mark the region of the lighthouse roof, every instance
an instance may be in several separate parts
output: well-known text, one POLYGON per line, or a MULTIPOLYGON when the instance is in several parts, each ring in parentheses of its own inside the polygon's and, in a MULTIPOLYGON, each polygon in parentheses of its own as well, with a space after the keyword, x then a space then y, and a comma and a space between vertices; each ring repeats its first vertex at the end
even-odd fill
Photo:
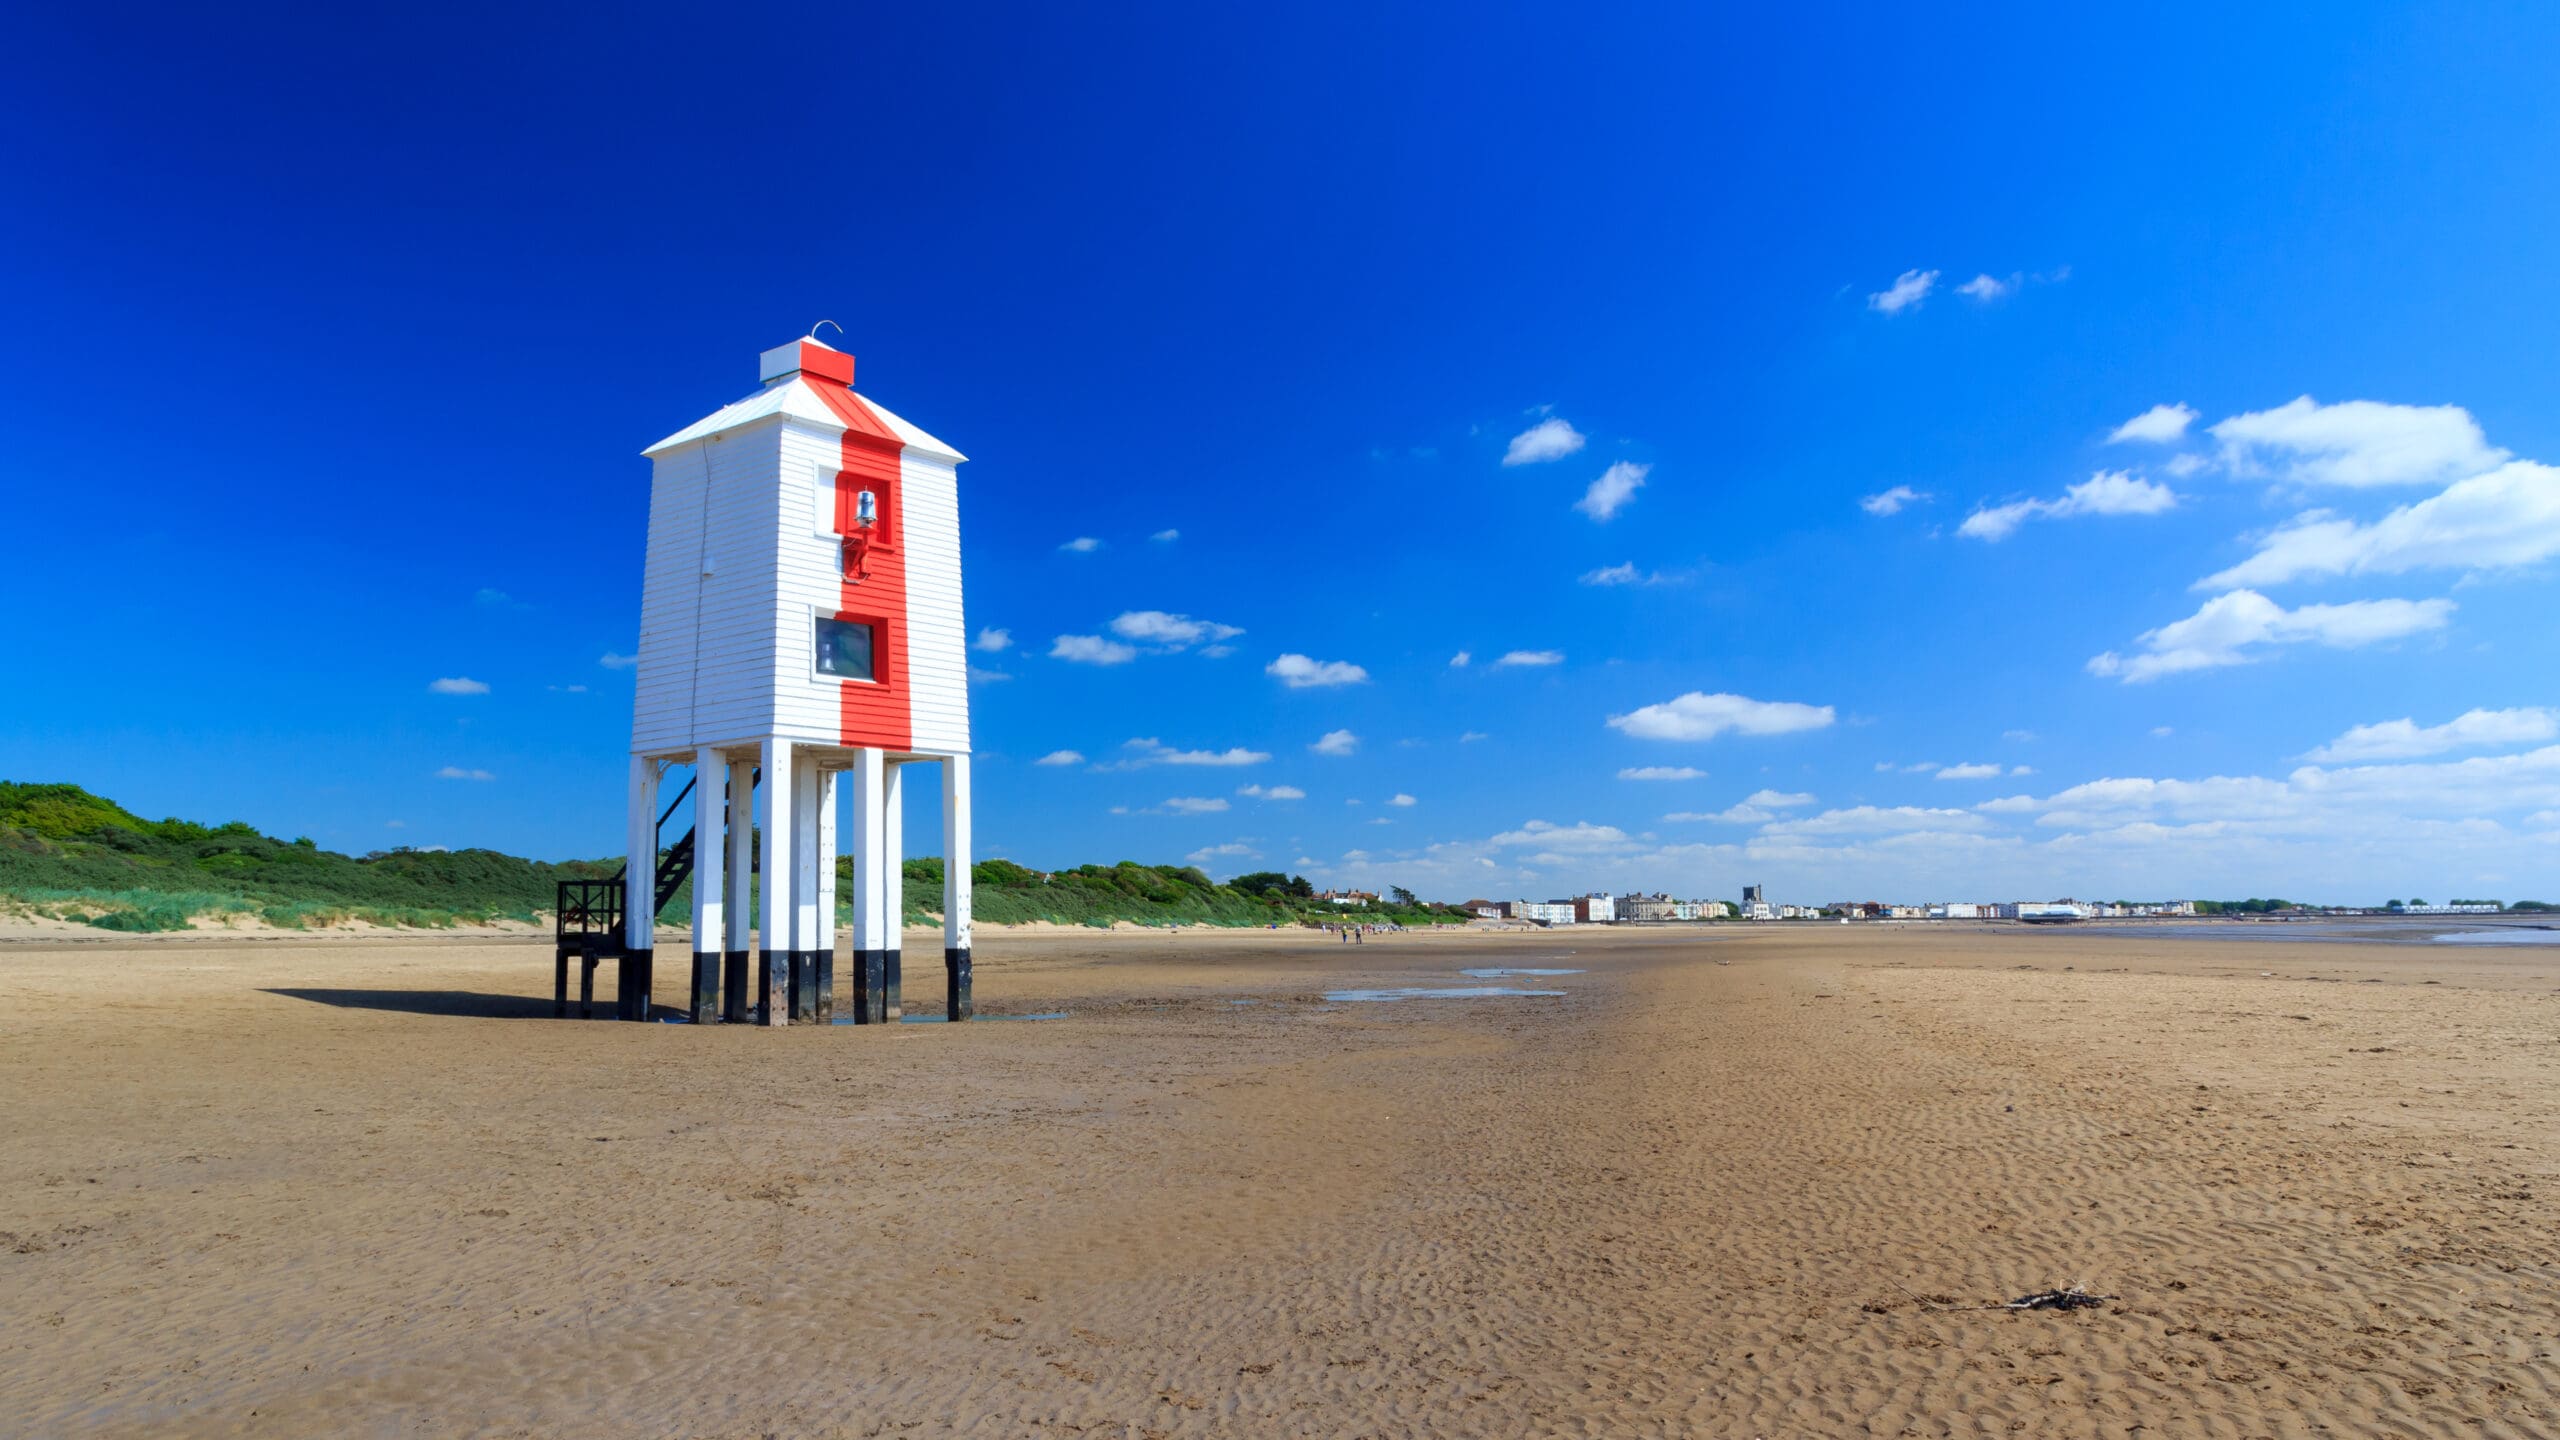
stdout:
POLYGON ((805 338, 763 353, 760 367, 765 384, 760 391, 715 412, 646 448, 646 456, 737 429, 777 415, 836 431, 857 430, 894 437, 904 448, 956 462, 967 459, 952 447, 853 389, 853 357, 815 340, 805 338))

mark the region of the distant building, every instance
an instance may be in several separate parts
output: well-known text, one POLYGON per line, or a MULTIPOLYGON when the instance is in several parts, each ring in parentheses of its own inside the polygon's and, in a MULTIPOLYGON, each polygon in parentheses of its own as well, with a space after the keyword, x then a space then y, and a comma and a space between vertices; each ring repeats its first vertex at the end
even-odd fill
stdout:
POLYGON ((1379 898, 1376 893, 1353 890, 1336 891, 1327 890, 1317 893, 1316 899, 1338 906, 1363 906, 1375 904, 1379 898))
POLYGON ((1571 901, 1536 902, 1520 900, 1508 903, 1509 917, 1547 925, 1570 925, 1577 922, 1576 905, 1571 901))
POLYGON ((1489 919, 1509 918, 1507 903, 1478 899, 1472 899, 1465 902, 1460 908, 1478 918, 1489 919))
POLYGON ((1753 907, 1762 905, 1765 900, 1762 885, 1747 885, 1743 888, 1741 904, 1747 914, 1753 907))
POLYGON ((1613 923, 1618 918, 1613 897, 1609 892, 1594 892, 1586 895, 1575 897, 1570 903, 1574 907, 1576 923, 1613 923))

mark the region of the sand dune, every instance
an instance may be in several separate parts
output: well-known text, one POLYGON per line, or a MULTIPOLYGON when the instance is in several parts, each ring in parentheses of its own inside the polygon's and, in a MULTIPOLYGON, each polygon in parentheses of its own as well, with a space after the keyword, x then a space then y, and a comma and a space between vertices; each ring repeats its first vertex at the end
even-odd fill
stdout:
MULTIPOLYGON (((2560 1187, 2560 951, 2167 942, 2061 933, 1730 929, 1694 935, 1567 933, 1391 939, 1353 949, 1283 934, 989 936, 979 961, 981 1007, 1063 1021, 781 1032, 551 1021, 539 944, 391 938, 0 946, 0 1433, 12 1435, 1547 1435, 2522 1436, 2560 1434, 2553 1224, 2560 1187), (1331 988, 1465 985, 1460 968, 1581 969, 1532 982, 1565 995, 1325 1005, 1331 988), (1956 1309, 2076 1281, 2119 1301, 2072 1315, 1956 1309)), ((909 979, 911 1010, 935 1004, 931 966, 909 979)))

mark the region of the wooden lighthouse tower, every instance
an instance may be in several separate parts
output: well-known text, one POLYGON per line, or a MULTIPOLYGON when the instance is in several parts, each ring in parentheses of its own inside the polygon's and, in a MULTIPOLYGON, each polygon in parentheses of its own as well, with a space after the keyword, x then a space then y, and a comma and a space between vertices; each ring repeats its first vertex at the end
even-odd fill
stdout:
POLYGON ((690 1016, 694 1023, 831 1021, 836 994, 837 855, 852 854, 851 1010, 857 1023, 895 1022, 901 1011, 902 774, 912 764, 940 766, 945 867, 944 950, 950 1021, 971 1015, 969 713, 955 450, 855 389, 855 358, 809 337, 762 353, 758 391, 648 447, 654 467, 631 752, 628 896, 622 919, 625 975, 637 975, 637 1013, 646 1016, 655 924, 646 877, 660 873, 660 779, 676 766, 693 769, 691 853, 680 840, 665 863, 694 878, 690 1016), (761 880, 761 953, 750 982, 750 876, 761 880))

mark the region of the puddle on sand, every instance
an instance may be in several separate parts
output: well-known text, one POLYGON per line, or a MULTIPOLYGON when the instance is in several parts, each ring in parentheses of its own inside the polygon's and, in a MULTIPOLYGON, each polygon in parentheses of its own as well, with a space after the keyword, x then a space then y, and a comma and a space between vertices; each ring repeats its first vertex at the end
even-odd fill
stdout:
POLYGON ((1507 997, 1561 997, 1566 992, 1555 990, 1538 990, 1501 986, 1480 986, 1476 987, 1402 987, 1327 991, 1323 998, 1329 1002, 1380 1002, 1410 999, 1449 999, 1507 997))
POLYGON ((1552 977, 1586 973, 1579 969, 1515 967, 1479 967, 1462 969, 1459 973, 1470 978, 1493 979, 1516 977, 1552 977))
POLYGON ((2431 937, 2433 943, 2445 944, 2498 945, 2560 945, 2560 929, 2550 929, 2517 927, 2496 930, 2468 931, 2437 934, 2431 937))
MULTIPOLYGON (((978 1014, 965 1023, 1056 1020, 1068 1018, 1069 1012, 1044 1012, 1025 1014, 978 1014)), ((946 1016, 938 1013, 901 1015, 899 1024, 939 1024, 948 1023, 946 1016)), ((839 1016, 831 1022, 838 1027, 857 1024, 853 1018, 839 1016)))

